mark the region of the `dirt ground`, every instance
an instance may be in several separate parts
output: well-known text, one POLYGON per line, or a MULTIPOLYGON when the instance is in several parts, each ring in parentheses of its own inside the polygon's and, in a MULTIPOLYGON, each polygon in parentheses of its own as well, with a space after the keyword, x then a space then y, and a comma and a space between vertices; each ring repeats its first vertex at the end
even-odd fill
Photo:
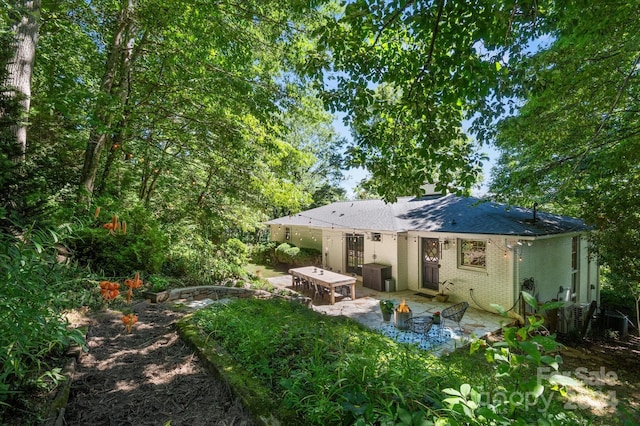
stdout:
MULTIPOLYGON (((64 418, 64 425, 171 425, 254 425, 252 419, 226 385, 207 372, 193 352, 178 336, 173 323, 183 315, 171 310, 168 305, 139 302, 132 307, 140 319, 129 334, 123 327, 120 313, 108 310, 75 319, 77 325, 83 322, 88 326, 87 340, 89 352, 79 355, 64 418)), ((630 336, 624 339, 612 340, 588 340, 580 342, 563 342, 567 347, 562 353, 564 363, 559 370, 571 376, 582 375, 589 377, 596 375, 591 385, 606 398, 593 398, 593 391, 578 391, 567 409, 580 408, 590 410, 602 419, 615 414, 620 421, 623 417, 632 422, 640 417, 640 338, 630 336), (625 401, 630 410, 621 416, 607 397, 613 394, 618 401, 625 401)))
MULTIPOLYGON (((574 397, 567 405, 569 409, 581 408, 589 410, 593 413, 606 419, 613 415, 620 422, 626 420, 633 424, 638 424, 640 417, 640 337, 630 335, 623 338, 612 339, 596 338, 590 338, 580 341, 565 341, 558 339, 567 346, 561 353, 563 363, 559 369, 564 375, 580 379, 599 394, 594 396, 594 392, 583 392, 579 389, 569 394, 569 398, 574 397), (616 411, 617 404, 623 404, 626 408, 616 411)), ((603 424, 615 424, 605 420, 603 424)))
POLYGON ((182 316, 163 305, 141 302, 133 307, 139 318, 131 333, 127 333, 121 320, 122 315, 109 310, 92 315, 87 337, 89 352, 79 356, 64 419, 66 425, 169 425, 173 426, 186 425, 254 425, 253 421, 237 399, 233 398, 226 385, 209 374, 192 351, 179 337, 173 323, 182 316))

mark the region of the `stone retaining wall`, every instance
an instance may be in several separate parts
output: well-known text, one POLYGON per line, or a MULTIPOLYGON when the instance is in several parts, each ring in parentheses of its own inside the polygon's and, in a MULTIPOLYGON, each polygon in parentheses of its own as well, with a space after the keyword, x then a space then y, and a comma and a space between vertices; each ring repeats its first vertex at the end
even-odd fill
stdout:
POLYGON ((311 304, 311 299, 295 292, 279 293, 274 293, 263 290, 240 287, 217 286, 211 285, 209 286, 198 286, 179 288, 156 293, 146 293, 145 297, 149 299, 154 303, 159 303, 180 300, 192 301, 206 299, 218 300, 228 298, 257 298, 266 299, 274 297, 279 297, 305 304, 308 306, 311 304))

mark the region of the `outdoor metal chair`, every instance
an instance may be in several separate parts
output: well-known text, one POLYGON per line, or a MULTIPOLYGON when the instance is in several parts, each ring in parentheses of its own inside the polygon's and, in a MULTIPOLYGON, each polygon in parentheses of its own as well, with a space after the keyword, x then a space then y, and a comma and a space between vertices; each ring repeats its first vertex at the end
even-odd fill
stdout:
POLYGON ((429 337, 429 333, 433 325, 433 317, 429 316, 418 316, 406 320, 405 324, 409 330, 415 333, 419 334, 423 334, 426 339, 430 338, 429 337))
POLYGON ((463 331, 460 323, 466 311, 469 306, 469 302, 462 302, 451 306, 445 309, 441 313, 442 320, 443 322, 442 327, 444 328, 446 321, 449 320, 456 322, 461 332, 463 331))

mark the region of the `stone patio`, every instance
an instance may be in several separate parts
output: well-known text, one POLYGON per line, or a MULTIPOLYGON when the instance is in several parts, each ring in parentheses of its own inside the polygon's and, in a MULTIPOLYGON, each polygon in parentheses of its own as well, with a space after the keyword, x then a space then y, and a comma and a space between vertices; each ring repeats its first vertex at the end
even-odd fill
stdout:
MULTIPOLYGON (((337 297, 335 305, 331 305, 325 300, 316 300, 312 307, 316 311, 335 316, 342 315, 353 319, 372 329, 380 330, 384 334, 398 341, 410 342, 415 343, 439 356, 450 352, 468 343, 472 336, 481 337, 499 330, 507 319, 499 315, 475 308, 472 300, 461 322, 462 334, 456 324, 449 321, 441 330, 435 325, 429 335, 429 339, 414 333, 397 330, 393 325, 393 317, 389 323, 383 321, 379 306, 379 299, 394 299, 397 305, 404 301, 410 307, 413 317, 432 314, 453 305, 456 301, 441 303, 424 296, 415 291, 405 290, 394 292, 380 292, 364 287, 359 281, 356 287, 356 299, 352 300, 348 297, 337 297)), ((291 289, 291 275, 284 275, 279 277, 269 278, 269 282, 275 287, 291 289)))

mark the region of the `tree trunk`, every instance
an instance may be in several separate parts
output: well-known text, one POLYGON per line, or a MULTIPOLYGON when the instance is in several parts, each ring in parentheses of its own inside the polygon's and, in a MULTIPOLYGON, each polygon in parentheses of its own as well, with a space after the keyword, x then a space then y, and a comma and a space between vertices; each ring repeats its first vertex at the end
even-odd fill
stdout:
POLYGON ((127 99, 125 102, 124 112, 122 117, 116 126, 116 134, 111 138, 111 142, 109 146, 109 152, 97 189, 95 190, 98 196, 103 195, 107 185, 112 166, 117 157, 122 155, 125 140, 131 111, 128 100, 130 93, 128 90, 127 95, 127 99))
MULTIPOLYGON (((105 67, 105 72, 101 84, 100 93, 110 102, 117 100, 123 105, 127 97, 129 73, 131 65, 135 38, 133 28, 134 0, 122 0, 116 31, 105 67)), ((87 202, 93 193, 101 156, 114 121, 114 108, 107 105, 96 105, 96 117, 100 123, 99 128, 94 128, 91 133, 87 144, 80 184, 81 196, 87 202)))
POLYGON ((26 152, 27 142, 27 119, 30 107, 31 85, 39 27, 41 0, 24 0, 15 3, 21 15, 19 21, 14 23, 12 29, 15 34, 14 44, 16 53, 7 65, 8 74, 5 86, 13 89, 9 96, 18 96, 24 113, 26 117, 17 125, 12 127, 20 155, 17 161, 23 160, 26 152))

